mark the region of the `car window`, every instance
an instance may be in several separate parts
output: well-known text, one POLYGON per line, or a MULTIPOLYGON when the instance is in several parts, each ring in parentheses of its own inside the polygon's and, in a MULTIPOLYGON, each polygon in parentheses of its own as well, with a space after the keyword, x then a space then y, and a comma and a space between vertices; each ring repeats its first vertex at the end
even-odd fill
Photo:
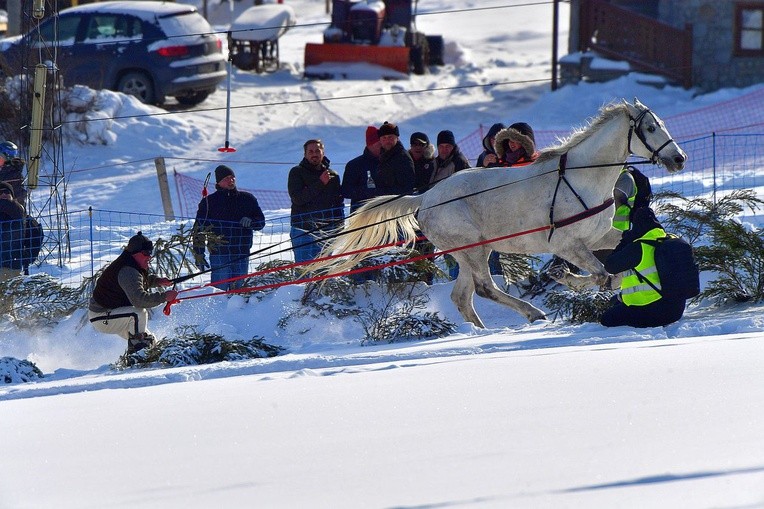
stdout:
POLYGON ((122 40, 128 38, 140 38, 142 33, 140 20, 134 17, 115 14, 94 14, 90 16, 85 34, 85 41, 93 41, 97 40, 113 42, 117 40, 122 40))
POLYGON ((197 12, 187 12, 172 16, 159 18, 160 25, 166 36, 171 38, 186 35, 194 35, 209 34, 213 32, 212 28, 206 20, 197 12))
MULTIPOLYGON (((52 18, 47 22, 42 24, 40 28, 40 36, 42 44, 50 44, 58 39, 59 45, 70 45, 74 43, 81 17, 77 16, 65 16, 57 19, 52 18)), ((34 45, 38 42, 34 40, 36 34, 33 31, 30 35, 34 45)))

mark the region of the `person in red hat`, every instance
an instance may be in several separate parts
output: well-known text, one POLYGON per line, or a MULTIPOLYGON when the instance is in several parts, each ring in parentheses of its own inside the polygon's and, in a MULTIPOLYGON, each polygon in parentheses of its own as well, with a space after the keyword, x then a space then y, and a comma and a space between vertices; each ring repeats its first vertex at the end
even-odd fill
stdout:
POLYGON ((354 211, 365 201, 380 194, 375 182, 379 179, 379 159, 381 147, 378 130, 375 126, 368 126, 365 135, 365 147, 363 153, 347 163, 342 177, 341 192, 344 197, 350 199, 350 212, 354 211))

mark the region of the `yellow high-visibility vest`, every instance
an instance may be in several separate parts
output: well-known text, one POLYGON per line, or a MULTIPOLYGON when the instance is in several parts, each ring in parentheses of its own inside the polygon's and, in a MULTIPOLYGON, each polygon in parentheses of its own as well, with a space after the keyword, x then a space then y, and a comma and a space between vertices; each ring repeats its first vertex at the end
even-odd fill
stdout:
MULTIPOLYGON (((621 299, 626 306, 643 306, 655 302, 661 298, 660 293, 653 288, 648 282, 652 283, 658 290, 662 289, 655 261, 655 246, 640 241, 642 252, 642 257, 639 264, 626 272, 621 284, 621 299), (643 280, 636 274, 637 270, 647 281, 643 280)), ((662 228, 654 228, 635 241, 659 239, 668 236, 662 228)))

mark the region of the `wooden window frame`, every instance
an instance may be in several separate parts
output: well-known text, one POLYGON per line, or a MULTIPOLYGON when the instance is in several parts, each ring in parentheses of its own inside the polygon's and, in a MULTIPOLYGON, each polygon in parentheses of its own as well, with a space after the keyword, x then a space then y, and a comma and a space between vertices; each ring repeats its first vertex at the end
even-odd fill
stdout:
POLYGON ((735 4, 734 48, 734 56, 745 57, 760 57, 764 56, 764 20, 761 30, 761 43, 762 47, 754 50, 750 49, 745 49, 741 47, 741 39, 743 30, 742 21, 742 15, 744 10, 757 10, 762 12, 762 21, 764 18, 764 2, 741 2, 735 4))

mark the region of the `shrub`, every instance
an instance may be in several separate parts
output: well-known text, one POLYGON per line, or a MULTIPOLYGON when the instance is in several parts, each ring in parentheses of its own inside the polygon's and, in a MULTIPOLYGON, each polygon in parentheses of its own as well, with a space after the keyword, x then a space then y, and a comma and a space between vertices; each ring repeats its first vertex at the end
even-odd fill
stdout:
POLYGON ((184 326, 175 329, 177 336, 172 338, 164 338, 151 346, 131 355, 123 354, 114 366, 119 369, 123 369, 134 366, 139 367, 145 367, 158 365, 176 367, 215 363, 225 361, 238 361, 256 358, 274 357, 282 353, 283 349, 277 346, 267 344, 262 337, 254 337, 248 340, 228 340, 217 334, 199 332, 195 326, 184 326))

